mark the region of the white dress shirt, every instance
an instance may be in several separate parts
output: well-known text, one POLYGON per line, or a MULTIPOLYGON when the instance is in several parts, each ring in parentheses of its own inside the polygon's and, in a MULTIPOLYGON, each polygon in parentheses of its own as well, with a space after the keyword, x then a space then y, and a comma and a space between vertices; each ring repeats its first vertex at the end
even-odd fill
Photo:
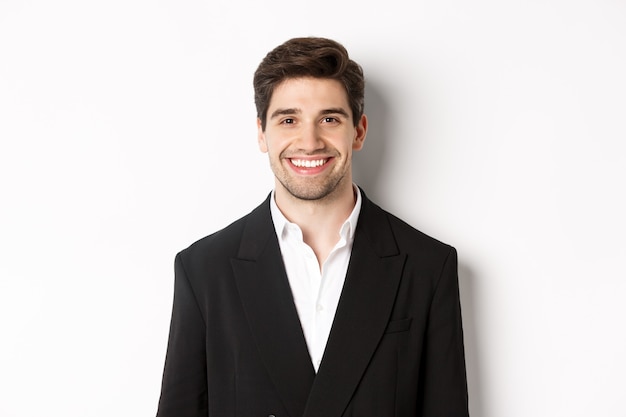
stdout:
POLYGON ((313 366, 316 372, 320 365, 331 328, 345 279, 351 254, 355 231, 361 207, 361 197, 359 189, 353 185, 356 195, 356 203, 352 212, 342 225, 339 232, 339 239, 320 269, 317 259, 311 247, 304 242, 302 232, 298 225, 287 220, 276 204, 273 191, 270 201, 271 213, 290 286, 313 366))

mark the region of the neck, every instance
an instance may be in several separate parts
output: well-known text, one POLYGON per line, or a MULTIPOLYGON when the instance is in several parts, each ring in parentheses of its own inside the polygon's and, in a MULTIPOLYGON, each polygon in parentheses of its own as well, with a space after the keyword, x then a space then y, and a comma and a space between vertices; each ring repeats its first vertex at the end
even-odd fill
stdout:
POLYGON ((275 197, 277 206, 289 221, 297 224, 302 228, 307 226, 318 227, 335 223, 337 224, 337 231, 353 210, 356 200, 355 190, 351 181, 344 181, 341 185, 330 194, 322 199, 312 200, 306 200, 295 197, 278 183, 275 190, 275 197))
POLYGON ((332 249, 339 239, 339 232, 342 225, 349 216, 354 208, 356 201, 355 191, 351 179, 343 184, 330 195, 322 199, 316 200, 303 200, 295 197, 277 183, 275 194, 276 203, 283 214, 289 221, 298 225, 302 231, 304 241, 315 251, 320 267, 332 249))

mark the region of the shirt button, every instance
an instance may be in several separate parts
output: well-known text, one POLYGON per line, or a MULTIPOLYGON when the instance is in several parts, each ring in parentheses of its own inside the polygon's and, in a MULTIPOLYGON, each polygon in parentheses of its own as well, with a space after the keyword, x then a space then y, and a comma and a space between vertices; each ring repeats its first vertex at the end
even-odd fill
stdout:
POLYGON ((324 307, 322 305, 318 304, 317 303, 316 309, 319 313, 320 312, 324 310, 324 307))

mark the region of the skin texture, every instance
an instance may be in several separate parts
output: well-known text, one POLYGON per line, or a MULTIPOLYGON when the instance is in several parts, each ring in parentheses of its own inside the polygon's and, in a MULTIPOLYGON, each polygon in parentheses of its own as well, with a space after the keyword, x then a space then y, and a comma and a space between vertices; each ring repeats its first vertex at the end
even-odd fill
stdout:
POLYGON ((258 137, 259 147, 262 152, 268 153, 272 170, 276 178, 277 198, 282 199, 288 194, 293 198, 311 201, 333 199, 346 190, 351 194, 352 175, 351 168, 352 151, 362 149, 366 131, 366 119, 364 115, 355 128, 345 92, 339 81, 328 79, 299 78, 287 80, 277 86, 272 97, 268 111, 268 122, 264 132, 258 120, 258 137), (323 160, 327 161, 324 165, 314 168, 296 167, 290 159, 309 160, 323 160))
POLYGON ((269 105, 266 129, 262 129, 260 120, 257 120, 258 134, 258 144, 261 151, 268 154, 271 168, 275 177, 276 203, 286 217, 301 226, 305 242, 313 249, 321 265, 339 237, 337 231, 355 205, 352 174, 352 153, 362 148, 367 133, 367 119, 364 114, 355 125, 345 89, 338 80, 305 77, 285 80, 275 88, 269 105))

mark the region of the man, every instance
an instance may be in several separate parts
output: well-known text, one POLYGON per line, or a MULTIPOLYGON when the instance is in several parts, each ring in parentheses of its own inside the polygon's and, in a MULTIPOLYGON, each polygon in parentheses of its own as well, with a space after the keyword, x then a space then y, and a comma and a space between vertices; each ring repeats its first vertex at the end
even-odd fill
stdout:
POLYGON ((389 417, 393 416, 460 417, 468 415, 464 353, 455 249, 419 232, 371 202, 352 180, 352 152, 362 148, 367 130, 367 117, 363 114, 364 80, 360 66, 350 59, 342 44, 323 38, 294 38, 277 47, 264 58, 254 76, 259 148, 268 155, 276 186, 261 206, 233 224, 197 242, 177 255, 173 312, 158 417, 241 416, 311 417, 356 416, 389 417))

